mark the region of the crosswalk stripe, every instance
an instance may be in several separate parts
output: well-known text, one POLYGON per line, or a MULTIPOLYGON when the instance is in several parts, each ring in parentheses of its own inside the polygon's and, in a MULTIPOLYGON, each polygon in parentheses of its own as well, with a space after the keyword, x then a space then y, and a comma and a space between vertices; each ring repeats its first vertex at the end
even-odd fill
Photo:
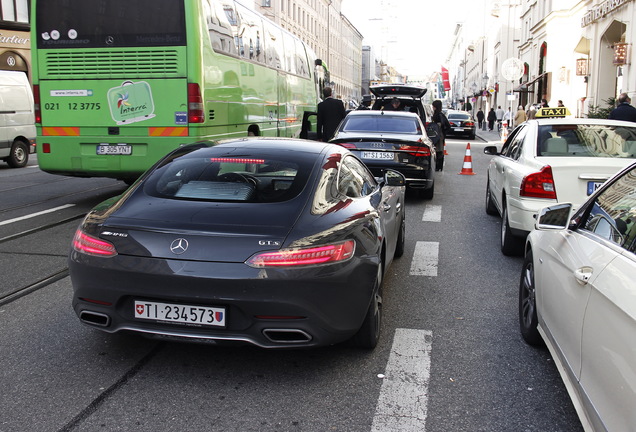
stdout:
POLYGON ((425 209, 423 214, 422 221, 429 222, 441 222, 441 215, 442 205, 426 205, 425 209))
POLYGON ((430 376, 432 339, 432 332, 427 330, 396 328, 393 343, 387 364, 372 425, 372 432, 398 431, 405 432, 424 432, 427 414, 428 390, 430 376))
POLYGON ((410 275, 419 276, 437 276, 438 272, 439 242, 433 242, 417 241, 411 264, 410 275))

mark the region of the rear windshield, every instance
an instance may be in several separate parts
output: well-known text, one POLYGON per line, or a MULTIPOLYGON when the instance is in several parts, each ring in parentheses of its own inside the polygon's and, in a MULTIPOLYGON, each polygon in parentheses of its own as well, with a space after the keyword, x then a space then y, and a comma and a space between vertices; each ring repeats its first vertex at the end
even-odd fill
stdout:
POLYGON ((471 118, 471 116, 466 114, 449 114, 448 117, 449 120, 470 120, 471 118))
POLYGON ((416 118, 400 117, 388 115, 376 115, 374 116, 351 116, 346 118, 342 128, 343 132, 356 132, 360 131, 405 134, 422 134, 419 123, 416 118))
POLYGON ((38 48, 72 48, 119 47, 169 46, 182 46, 186 44, 186 36, 183 0, 63 0, 39 0, 37 4, 36 17, 37 43, 38 48))
POLYGON ((178 157, 167 162, 155 171, 146 182, 145 191, 150 195, 165 198, 212 201, 271 202, 279 202, 291 199, 298 195, 306 183, 312 168, 311 161, 296 158, 292 160, 284 157, 273 157, 269 154, 253 152, 239 155, 234 152, 230 155, 205 149, 193 152, 185 156, 178 157))
POLYGON ((593 124, 595 125, 545 125, 539 126, 538 144, 537 155, 542 156, 595 157, 630 158, 636 158, 636 127, 621 127, 593 124))

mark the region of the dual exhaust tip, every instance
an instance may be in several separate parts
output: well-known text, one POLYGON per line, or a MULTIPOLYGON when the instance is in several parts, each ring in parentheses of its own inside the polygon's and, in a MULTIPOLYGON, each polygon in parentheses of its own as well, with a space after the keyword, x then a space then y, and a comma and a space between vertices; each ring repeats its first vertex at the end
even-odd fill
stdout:
MULTIPOLYGON (((303 330, 297 329, 264 329, 263 332, 264 336, 269 340, 274 343, 288 344, 307 343, 312 340, 312 336, 303 330)), ((109 315, 97 312, 84 310, 80 312, 79 317, 81 321, 92 326, 103 327, 107 327, 111 324, 111 319, 109 315)))

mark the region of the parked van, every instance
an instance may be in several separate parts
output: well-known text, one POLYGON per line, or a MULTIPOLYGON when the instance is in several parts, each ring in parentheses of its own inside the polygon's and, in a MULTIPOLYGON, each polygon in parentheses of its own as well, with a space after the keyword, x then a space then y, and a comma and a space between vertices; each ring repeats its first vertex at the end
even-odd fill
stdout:
POLYGON ((26 74, 18 71, 0 71, 0 159, 6 162, 12 167, 16 168, 26 166, 30 153, 35 153, 35 145, 36 131, 34 113, 34 102, 31 87, 26 74))

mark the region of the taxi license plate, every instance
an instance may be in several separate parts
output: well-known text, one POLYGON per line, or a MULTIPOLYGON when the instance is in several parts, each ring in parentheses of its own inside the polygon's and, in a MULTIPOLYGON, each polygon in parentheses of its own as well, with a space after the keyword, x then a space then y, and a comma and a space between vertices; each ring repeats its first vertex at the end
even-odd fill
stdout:
POLYGON ((98 144, 96 151, 97 155, 132 155, 132 146, 123 144, 112 145, 104 144, 98 144))
POLYGON ((603 185, 604 182, 588 181, 587 188, 587 194, 588 196, 594 193, 599 187, 603 185))
POLYGON ((362 152, 362 158, 365 159, 387 160, 393 160, 394 158, 394 153, 392 152, 362 152))
POLYGON ((226 323, 226 317, 225 308, 163 303, 143 301, 134 301, 134 318, 139 319, 152 320, 194 325, 218 327, 225 327, 226 323))

